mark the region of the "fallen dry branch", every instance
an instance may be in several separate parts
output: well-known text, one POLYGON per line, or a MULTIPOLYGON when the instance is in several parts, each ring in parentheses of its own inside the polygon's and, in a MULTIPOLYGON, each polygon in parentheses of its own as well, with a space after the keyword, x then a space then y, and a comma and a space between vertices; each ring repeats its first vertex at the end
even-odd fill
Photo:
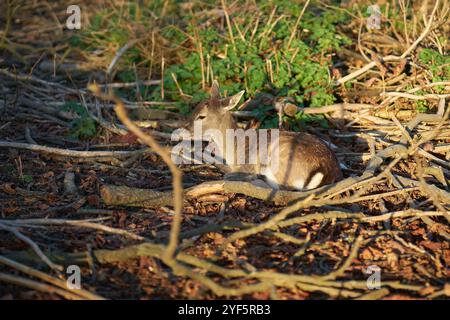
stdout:
POLYGON ((172 160, 169 152, 158 144, 152 136, 144 133, 140 128, 133 123, 129 117, 122 101, 116 97, 111 95, 109 96, 102 95, 99 87, 95 85, 91 85, 90 90, 96 94, 106 99, 113 100, 115 104, 115 110, 118 117, 121 121, 128 129, 157 153, 168 166, 172 174, 173 198, 173 204, 175 213, 172 224, 169 243, 166 252, 166 258, 171 260, 177 248, 179 239, 178 238, 181 226, 183 205, 184 201, 183 196, 182 171, 178 168, 172 160))
POLYGON ((414 100, 415 100, 438 99, 436 100, 444 99, 450 97, 450 94, 430 94, 418 95, 414 95, 409 93, 399 92, 387 92, 383 95, 385 95, 388 97, 401 97, 414 100))
MULTIPOLYGON (((282 206, 305 198, 314 193, 319 197, 330 198, 334 197, 338 194, 356 187, 358 183, 368 183, 369 175, 363 175, 357 178, 348 178, 334 185, 330 185, 325 187, 307 191, 298 191, 276 190, 265 187, 257 186, 249 182, 220 180, 220 181, 205 182, 185 190, 186 199, 201 199, 203 196, 211 194, 241 194, 258 199, 274 203, 275 205, 282 206), (333 191, 338 190, 338 193, 333 191)), ((101 195, 105 204, 115 206, 148 207, 168 206, 173 204, 171 191, 163 192, 155 191, 151 189, 144 189, 122 186, 104 185, 101 189, 101 195)), ((352 203, 370 199, 374 199, 408 191, 414 191, 422 186, 420 182, 415 180, 400 176, 396 176, 399 181, 405 186, 411 186, 411 188, 406 188, 382 194, 378 194, 354 198, 344 198, 339 203, 352 203)), ((445 203, 450 203, 450 193, 433 185, 428 185, 438 196, 440 200, 445 203)))
MULTIPOLYGON (((70 226, 74 227, 92 229, 118 235, 124 236, 134 240, 142 241, 147 239, 146 238, 132 233, 125 230, 109 227, 101 224, 86 220, 78 220, 56 219, 17 219, 15 220, 0 220, 0 228, 4 224, 8 224, 8 227, 14 226, 18 227, 22 226, 45 225, 49 225, 70 226)), ((111 218, 108 217, 104 218, 95 219, 98 221, 102 221, 111 218)))
POLYGON ((58 148, 44 146, 40 145, 25 143, 21 143, 4 141, 0 141, 0 148, 9 148, 27 150, 46 154, 59 156, 81 158, 100 158, 104 157, 111 158, 119 158, 129 157, 138 154, 144 153, 150 150, 147 148, 141 150, 133 151, 81 151, 58 148))
MULTIPOLYGON (((299 288, 309 292, 323 292, 335 298, 343 297, 352 298, 360 297, 369 292, 366 281, 350 280, 335 281, 349 265, 358 247, 354 245, 353 251, 346 261, 338 271, 322 277, 306 275, 286 274, 278 272, 258 270, 251 272, 239 269, 231 269, 219 266, 213 262, 184 253, 176 253, 175 260, 184 264, 175 263, 170 259, 170 265, 178 276, 188 276, 200 282, 219 296, 239 296, 243 294, 264 291, 271 287, 299 288), (221 276, 228 280, 240 279, 240 283, 251 280, 256 280, 260 283, 249 285, 244 284, 239 287, 226 287, 213 281, 207 276, 197 276, 201 273, 194 272, 192 268, 199 268, 221 276)), ((118 262, 122 262, 140 257, 149 256, 157 258, 167 263, 164 257, 165 245, 149 243, 144 243, 115 250, 95 250, 91 253, 99 264, 106 264, 118 262)), ((383 288, 390 288, 420 292, 426 288, 435 289, 431 286, 405 284, 395 281, 382 281, 379 285, 383 288)), ((86 252, 74 255, 60 252, 58 256, 64 264, 81 263, 87 260, 79 257, 90 255, 86 252)), ((31 261, 36 258, 24 252, 17 252, 8 255, 17 259, 31 261)))
POLYGON ((28 81, 36 83, 45 86, 57 88, 70 93, 78 93, 78 90, 66 87, 58 83, 46 81, 38 78, 34 76, 30 75, 16 74, 12 73, 5 69, 0 69, 0 74, 2 74, 12 79, 20 81, 28 82, 28 81))
POLYGON ((15 269, 29 275, 33 277, 39 278, 39 279, 49 283, 63 290, 72 292, 74 295, 78 295, 80 298, 92 300, 104 300, 104 298, 100 296, 83 289, 71 290, 68 287, 66 282, 51 276, 45 273, 2 256, 0 256, 0 263, 15 269))
POLYGON ((82 297, 73 293, 54 286, 42 283, 34 280, 30 280, 25 278, 13 275, 12 274, 0 273, 0 281, 9 283, 29 288, 35 290, 48 293, 53 293, 58 295, 66 299, 73 300, 82 300, 82 297))
MULTIPOLYGON (((243 194, 254 198, 271 202, 272 201, 277 205, 285 205, 291 202, 299 200, 319 191, 318 190, 301 192, 297 192, 284 190, 276 190, 265 187, 257 186, 249 182, 220 180, 218 181, 205 182, 185 190, 186 199, 198 199, 206 195, 219 193, 222 194, 243 194)), ((124 186, 103 185, 100 190, 102 199, 106 205, 119 205, 135 207, 152 207, 173 205, 173 194, 171 191, 161 192, 150 189, 133 188, 124 186)), ((327 190, 336 186, 328 186, 319 190, 327 190)), ((346 185, 349 181, 353 182, 353 179, 344 181, 341 185, 346 185)))
POLYGON ((173 203, 173 195, 172 191, 160 192, 149 189, 142 189, 123 186, 103 185, 100 190, 101 197, 104 203, 109 206, 119 206, 142 207, 158 207, 172 205, 173 203))
POLYGON ((29 245, 33 250, 46 264, 48 266, 52 269, 56 271, 61 271, 63 270, 62 266, 58 265, 53 262, 47 257, 36 243, 28 237, 19 231, 16 227, 0 222, 0 229, 3 230, 7 231, 13 234, 19 239, 23 241, 29 245))

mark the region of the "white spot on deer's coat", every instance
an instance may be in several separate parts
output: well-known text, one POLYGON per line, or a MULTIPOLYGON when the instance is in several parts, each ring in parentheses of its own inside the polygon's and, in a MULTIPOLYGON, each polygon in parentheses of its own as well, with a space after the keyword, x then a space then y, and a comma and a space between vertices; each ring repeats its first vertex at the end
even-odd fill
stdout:
POLYGON ((322 181, 324 176, 323 173, 319 172, 317 172, 311 179, 310 181, 305 188, 307 190, 316 188, 320 185, 322 181))

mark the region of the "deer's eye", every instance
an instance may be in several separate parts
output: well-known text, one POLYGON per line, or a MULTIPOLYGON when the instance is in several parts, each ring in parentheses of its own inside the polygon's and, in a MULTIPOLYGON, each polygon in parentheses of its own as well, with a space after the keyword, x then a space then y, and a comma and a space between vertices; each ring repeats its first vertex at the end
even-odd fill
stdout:
POLYGON ((206 115, 202 114, 201 114, 197 116, 197 120, 204 120, 206 117, 206 115))

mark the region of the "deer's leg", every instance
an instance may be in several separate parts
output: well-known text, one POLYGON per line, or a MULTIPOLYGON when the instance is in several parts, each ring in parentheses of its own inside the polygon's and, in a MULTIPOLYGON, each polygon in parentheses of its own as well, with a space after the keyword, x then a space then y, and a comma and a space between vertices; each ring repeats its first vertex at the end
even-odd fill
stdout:
POLYGON ((231 173, 226 173, 224 176, 224 180, 231 181, 242 181, 249 182, 257 187, 268 188, 272 189, 273 187, 265 181, 265 179, 260 175, 251 173, 241 172, 229 172, 231 173))

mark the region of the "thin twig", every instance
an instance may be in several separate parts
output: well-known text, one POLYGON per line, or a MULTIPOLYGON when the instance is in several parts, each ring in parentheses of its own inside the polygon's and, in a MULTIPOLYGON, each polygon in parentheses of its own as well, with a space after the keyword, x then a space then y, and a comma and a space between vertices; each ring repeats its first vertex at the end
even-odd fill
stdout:
POLYGON ((171 230, 170 238, 166 253, 166 258, 168 259, 173 256, 177 248, 180 229, 182 219, 183 201, 182 171, 178 169, 178 168, 172 160, 170 153, 156 142, 152 136, 146 134, 137 126, 131 121, 127 114, 127 112, 121 100, 113 96, 105 96, 100 93, 100 90, 97 86, 93 85, 89 87, 94 93, 114 101, 116 106, 115 110, 118 117, 127 128, 159 155, 168 166, 171 172, 173 181, 172 183, 173 187, 174 205, 174 215, 171 230))
POLYGON ((59 271, 63 271, 63 267, 59 265, 54 263, 46 256, 35 242, 28 237, 24 235, 15 228, 11 226, 5 225, 4 223, 0 222, 0 229, 13 233, 16 237, 28 244, 39 257, 52 269, 58 272, 59 271))
MULTIPOLYGON (((67 283, 59 279, 53 277, 35 269, 25 265, 12 260, 0 255, 0 263, 1 263, 31 276, 38 278, 64 290, 68 290, 67 283)), ((104 300, 104 298, 98 295, 92 293, 88 291, 82 289, 71 290, 72 293, 81 297, 82 298, 92 300, 104 300)))

